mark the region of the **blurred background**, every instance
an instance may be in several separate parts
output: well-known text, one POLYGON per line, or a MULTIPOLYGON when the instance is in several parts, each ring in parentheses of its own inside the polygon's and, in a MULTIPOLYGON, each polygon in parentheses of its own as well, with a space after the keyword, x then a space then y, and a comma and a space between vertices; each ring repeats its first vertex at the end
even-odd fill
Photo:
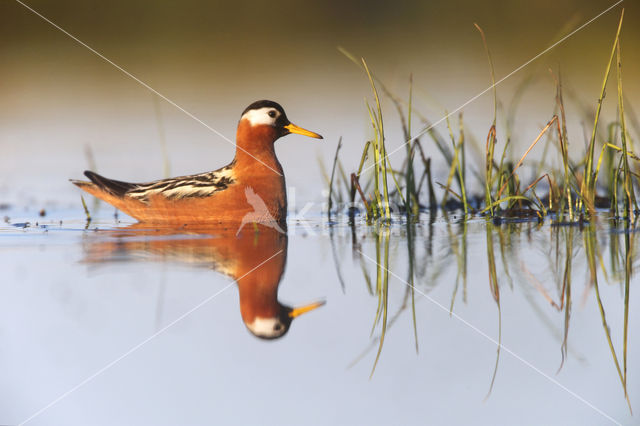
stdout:
MULTIPOLYGON (((330 1, 318 2, 276 1, 267 2, 169 1, 61 1, 28 0, 26 4, 234 141, 238 116, 249 103, 259 99, 272 99, 282 104, 292 122, 324 135, 324 142, 290 135, 276 144, 290 186, 296 187, 296 203, 322 200, 324 185, 318 158, 330 166, 339 136, 344 138, 343 160, 348 169, 356 168, 365 139, 371 135, 364 99, 372 96, 365 74, 336 49, 341 46, 356 56, 365 58, 375 74, 398 96, 408 99, 409 76, 412 72, 415 108, 434 122, 487 88, 491 81, 481 37, 473 24, 478 23, 485 31, 499 80, 576 28, 614 4, 612 0, 441 2, 330 1)), ((166 177, 165 158, 169 158, 169 175, 181 175, 216 169, 231 161, 235 147, 157 96, 17 2, 6 0, 0 3, 0 202, 38 207, 79 205, 79 190, 68 182, 90 167, 107 176, 129 181, 143 181, 166 177)), ((622 7, 626 8, 622 35, 623 79, 629 111, 638 109, 640 64, 640 8, 637 2, 625 1, 499 85, 498 94, 502 105, 498 121, 503 124, 505 111, 523 78, 536 77, 523 96, 515 121, 514 140, 522 153, 553 114, 555 87, 548 69, 560 70, 565 84, 571 150, 581 153, 590 128, 581 107, 594 111, 622 7)), ((490 91, 463 109, 468 133, 483 142, 493 117, 493 103, 490 91)), ((389 150, 403 144, 400 121, 391 103, 384 101, 389 150)), ((613 85, 605 102, 605 115, 611 120, 616 114, 613 85)), ((437 151, 426 138, 423 143, 437 160, 437 151)), ((504 127, 498 127, 498 140, 504 142, 504 127)), ((413 133, 423 127, 416 118, 413 133)), ((436 177, 447 174, 436 165, 436 177)), ((390 161, 401 163, 404 152, 390 161)), ((436 128, 446 134, 446 122, 436 128)))

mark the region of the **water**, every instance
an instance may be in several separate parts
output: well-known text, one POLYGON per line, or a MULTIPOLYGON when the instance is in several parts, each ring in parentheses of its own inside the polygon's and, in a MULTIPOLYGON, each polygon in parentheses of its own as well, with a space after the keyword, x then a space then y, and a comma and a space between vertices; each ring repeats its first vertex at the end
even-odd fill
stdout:
MULTIPOLYGON (((419 225, 408 228, 400 222, 380 231, 360 223, 353 231, 341 217, 331 226, 318 213, 305 221, 290 220, 288 238, 270 229, 246 229, 236 238, 234 229, 199 233, 138 230, 126 216, 117 221, 103 208, 85 231, 82 210, 55 210, 40 218, 34 210, 4 209, 10 219, 0 227, 3 275, 0 308, 0 424, 17 424, 31 418, 28 424, 296 424, 474 424, 634 424, 603 326, 596 289, 589 273, 589 243, 595 248, 599 294, 619 364, 623 368, 623 338, 625 307, 625 237, 637 253, 637 234, 620 232, 603 215, 592 228, 560 227, 529 222, 493 226, 478 218, 468 222, 425 216, 419 225), (282 337, 268 340, 255 337, 250 330, 252 312, 288 313, 283 306, 299 306, 323 299, 327 304, 294 319, 282 337), (375 264, 388 265, 387 331, 375 370, 384 309, 380 307, 380 321, 374 326, 379 299, 376 293, 376 276, 385 290, 385 269, 375 264), (567 249, 571 252, 571 283, 562 291, 567 249), (497 289, 490 284, 490 241, 493 241, 497 289), (409 259, 413 259, 415 292, 409 286, 409 259), (250 290, 260 285, 260 297, 250 290)), ((634 315, 640 301, 634 291, 637 281, 634 270, 630 278, 629 325, 626 371, 631 406, 638 412, 638 351, 634 315)))

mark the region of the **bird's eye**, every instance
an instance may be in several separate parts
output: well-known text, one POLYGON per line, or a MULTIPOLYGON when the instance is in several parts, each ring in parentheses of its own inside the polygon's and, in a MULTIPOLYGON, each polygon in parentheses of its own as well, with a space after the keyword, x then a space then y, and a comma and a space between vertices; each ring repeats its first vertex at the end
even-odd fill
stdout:
POLYGON ((272 110, 268 112, 268 115, 273 118, 276 116, 276 112, 272 110))
POLYGON ((282 325, 281 324, 277 324, 274 326, 274 330, 276 331, 280 331, 282 329, 282 325))

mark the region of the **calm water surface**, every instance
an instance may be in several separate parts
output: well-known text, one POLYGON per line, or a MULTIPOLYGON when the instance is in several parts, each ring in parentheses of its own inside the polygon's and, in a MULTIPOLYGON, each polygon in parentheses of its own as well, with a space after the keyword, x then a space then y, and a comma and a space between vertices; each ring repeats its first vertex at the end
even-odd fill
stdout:
POLYGON ((141 230, 124 217, 117 222, 105 208, 85 230, 82 210, 50 211, 42 218, 34 210, 3 209, 8 221, 0 226, 1 291, 0 306, 0 424, 67 425, 160 424, 594 424, 637 424, 640 396, 638 368, 636 267, 638 246, 635 229, 628 233, 602 216, 595 225, 581 228, 528 222, 493 225, 476 218, 464 224, 454 217, 430 220, 427 214, 416 227, 399 223, 380 229, 359 224, 353 229, 340 217, 331 226, 319 214, 309 221, 290 219, 288 236, 267 228, 196 231, 141 230), (325 300, 327 304, 292 319, 294 308, 325 300), (625 296, 628 321, 626 357, 624 351, 625 296), (623 385, 625 374, 630 403, 635 415, 631 416, 623 385), (385 322, 384 341, 374 370, 385 322))

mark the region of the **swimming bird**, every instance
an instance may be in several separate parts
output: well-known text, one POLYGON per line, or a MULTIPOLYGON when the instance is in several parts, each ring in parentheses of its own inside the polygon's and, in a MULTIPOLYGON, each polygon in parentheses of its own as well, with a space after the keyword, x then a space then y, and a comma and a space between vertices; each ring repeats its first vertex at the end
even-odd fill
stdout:
POLYGON ((277 139, 291 133, 322 139, 321 135, 291 124, 280 104, 267 100, 253 102, 244 110, 239 121, 236 136, 236 155, 231 163, 215 171, 154 181, 146 183, 133 183, 110 179, 90 171, 83 172, 90 181, 71 180, 76 186, 110 204, 141 222, 178 225, 223 223, 256 216, 254 205, 259 198, 265 210, 259 212, 265 221, 286 226, 287 203, 284 173, 275 153, 274 144, 277 139), (253 195, 250 200, 247 195, 250 187, 253 195))

